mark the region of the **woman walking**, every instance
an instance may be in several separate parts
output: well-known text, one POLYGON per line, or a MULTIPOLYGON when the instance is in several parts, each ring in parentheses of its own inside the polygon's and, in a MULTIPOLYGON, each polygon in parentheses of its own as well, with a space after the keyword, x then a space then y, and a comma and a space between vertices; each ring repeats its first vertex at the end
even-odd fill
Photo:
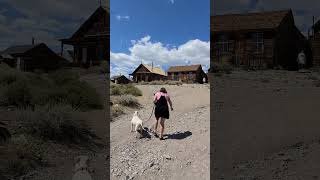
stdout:
POLYGON ((159 139, 162 140, 163 140, 164 124, 165 119, 169 119, 169 111, 168 102, 172 111, 173 110, 172 103, 170 97, 167 92, 165 88, 161 87, 160 92, 158 92, 154 95, 155 111, 156 122, 155 127, 155 135, 157 138, 157 129, 159 120, 160 118, 160 135, 159 139))

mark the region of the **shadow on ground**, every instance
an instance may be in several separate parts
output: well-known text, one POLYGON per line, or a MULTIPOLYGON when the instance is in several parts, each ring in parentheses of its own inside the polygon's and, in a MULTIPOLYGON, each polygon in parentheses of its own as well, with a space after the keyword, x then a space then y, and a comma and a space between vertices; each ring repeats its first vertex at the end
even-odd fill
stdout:
POLYGON ((186 138, 192 135, 192 132, 188 131, 184 131, 186 132, 176 132, 172 134, 166 134, 163 136, 167 138, 165 139, 174 139, 181 140, 186 138))

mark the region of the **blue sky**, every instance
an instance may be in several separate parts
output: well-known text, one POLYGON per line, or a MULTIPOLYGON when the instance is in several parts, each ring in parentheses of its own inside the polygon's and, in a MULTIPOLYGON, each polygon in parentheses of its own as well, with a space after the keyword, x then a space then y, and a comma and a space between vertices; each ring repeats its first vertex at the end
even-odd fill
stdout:
POLYGON ((141 62, 149 64, 153 61, 158 66, 166 70, 171 65, 201 64, 207 68, 209 63, 210 15, 210 0, 143 0, 111 0, 110 3, 111 16, 110 14, 111 30, 111 75, 122 74, 126 75, 134 70, 141 62))

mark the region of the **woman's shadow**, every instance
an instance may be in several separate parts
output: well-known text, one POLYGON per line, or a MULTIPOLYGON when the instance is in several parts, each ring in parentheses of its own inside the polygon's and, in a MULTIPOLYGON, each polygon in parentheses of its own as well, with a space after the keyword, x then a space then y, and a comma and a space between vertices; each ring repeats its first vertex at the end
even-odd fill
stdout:
POLYGON ((192 132, 188 131, 184 131, 186 132, 176 132, 172 134, 164 134, 164 137, 167 137, 164 139, 172 139, 181 140, 186 138, 192 135, 192 132))

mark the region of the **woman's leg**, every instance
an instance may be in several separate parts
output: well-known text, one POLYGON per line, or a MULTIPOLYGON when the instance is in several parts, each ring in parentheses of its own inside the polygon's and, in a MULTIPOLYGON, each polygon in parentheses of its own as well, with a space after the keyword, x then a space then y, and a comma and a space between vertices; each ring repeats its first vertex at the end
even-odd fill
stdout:
POLYGON ((160 138, 163 138, 164 127, 164 123, 165 119, 161 117, 160 122, 161 127, 160 132, 160 138))
POLYGON ((159 118, 156 118, 156 122, 154 128, 155 126, 154 132, 157 133, 158 122, 159 118))

